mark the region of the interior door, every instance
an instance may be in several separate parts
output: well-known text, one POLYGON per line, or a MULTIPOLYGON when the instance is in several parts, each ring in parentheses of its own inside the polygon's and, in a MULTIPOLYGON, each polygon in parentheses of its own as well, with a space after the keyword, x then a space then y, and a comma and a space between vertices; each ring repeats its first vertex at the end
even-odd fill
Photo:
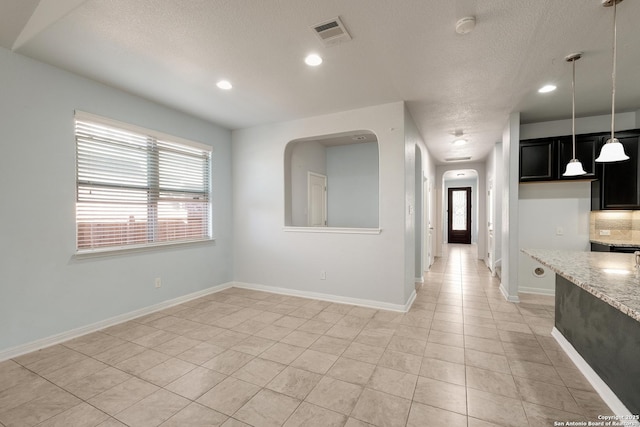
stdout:
POLYGON ((327 176, 311 172, 308 172, 308 217, 307 225, 310 227, 327 227, 327 176))
POLYGON ((494 202, 493 195, 493 185, 492 180, 489 180, 488 187, 489 185, 489 189, 487 193, 488 218, 487 227, 487 234, 488 238, 487 243, 487 256, 486 263, 489 268, 493 273, 494 269, 494 240, 494 210, 493 206, 494 202))
POLYGON ((433 227, 431 223, 430 208, 430 191, 428 178, 425 178, 423 182, 423 225, 424 247, 423 255, 424 259, 423 266, 424 264, 424 269, 428 271, 433 262, 432 249, 432 235, 433 227))
POLYGON ((471 187, 448 188, 448 243, 456 243, 471 244, 471 187))

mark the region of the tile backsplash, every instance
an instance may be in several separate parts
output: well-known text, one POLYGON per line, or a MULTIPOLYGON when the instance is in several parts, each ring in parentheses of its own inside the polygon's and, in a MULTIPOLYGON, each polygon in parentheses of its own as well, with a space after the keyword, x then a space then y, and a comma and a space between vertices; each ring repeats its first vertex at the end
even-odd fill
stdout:
POLYGON ((640 211, 592 211, 590 214, 590 239, 603 241, 640 242, 640 211))

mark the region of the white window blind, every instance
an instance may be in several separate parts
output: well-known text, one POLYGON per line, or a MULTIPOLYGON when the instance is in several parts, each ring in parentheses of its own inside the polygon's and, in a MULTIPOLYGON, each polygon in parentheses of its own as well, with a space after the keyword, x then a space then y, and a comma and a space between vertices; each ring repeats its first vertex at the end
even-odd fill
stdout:
POLYGON ((77 249, 79 253, 100 250, 116 249, 205 240, 211 239, 211 207, 210 198, 211 149, 205 146, 80 112, 76 112, 75 128, 77 165, 77 196, 76 203, 77 249))

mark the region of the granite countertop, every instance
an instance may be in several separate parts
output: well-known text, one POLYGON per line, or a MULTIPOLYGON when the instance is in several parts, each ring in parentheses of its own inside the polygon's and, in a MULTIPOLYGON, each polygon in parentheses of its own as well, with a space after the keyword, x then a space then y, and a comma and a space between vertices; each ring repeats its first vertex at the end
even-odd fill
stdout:
POLYGON ((634 254, 601 252, 586 252, 540 249, 523 249, 522 252, 528 255, 566 279, 636 320, 640 322, 640 270, 635 269, 635 259, 634 254))
POLYGON ((635 241, 619 240, 609 240, 600 238, 598 239, 591 239, 590 242, 599 244, 607 246, 626 247, 640 247, 640 242, 635 241))

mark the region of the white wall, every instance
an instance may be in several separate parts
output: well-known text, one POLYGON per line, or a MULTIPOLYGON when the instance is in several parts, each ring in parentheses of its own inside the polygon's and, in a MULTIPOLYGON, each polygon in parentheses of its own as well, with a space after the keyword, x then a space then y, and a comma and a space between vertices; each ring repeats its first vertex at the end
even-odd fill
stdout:
POLYGON ((0 351, 35 341, 226 282, 232 279, 230 132, 217 126, 24 57, 0 48, 0 127, 2 135, 0 150, 0 291, 0 351), (156 250, 143 253, 79 260, 75 259, 75 147, 73 121, 75 108, 81 110, 182 137, 213 146, 213 205, 215 243, 156 250), (154 277, 162 277, 162 288, 154 289, 154 277))
MULTIPOLYGON (((572 123, 571 119, 563 120, 524 124, 520 125, 520 139, 523 140, 556 136, 572 135, 572 123)), ((576 134, 584 134, 610 131, 611 127, 611 114, 607 115, 583 117, 576 119, 576 134)), ((615 130, 625 130, 634 129, 640 126, 638 119, 640 116, 640 111, 636 112, 618 113, 615 116, 615 130)))
POLYGON ((501 213, 502 213, 504 184, 504 167, 502 142, 496 143, 495 152, 495 175, 494 186, 495 190, 494 215, 494 228, 495 238, 494 242, 495 246, 495 261, 502 260, 502 223, 503 221, 501 213))
POLYGON ((488 252, 492 252, 484 261, 493 272, 501 258, 502 230, 502 197, 503 185, 502 172, 503 168, 502 153, 502 142, 497 142, 487 158, 486 167, 486 181, 487 191, 491 191, 491 198, 487 202, 486 214, 487 218, 486 224, 491 223, 493 238, 493 248, 489 248, 489 235, 487 238, 488 252), (493 211, 492 218, 490 215, 489 208, 493 211))
MULTIPOLYGON (((590 181, 574 181, 572 182, 528 183, 520 184, 519 193, 519 239, 521 248, 535 249, 539 248, 584 251, 590 251, 589 236, 589 217, 591 198, 591 192, 590 181)), ((520 253, 519 258, 518 283, 520 292, 527 292, 549 294, 554 294, 555 288, 555 274, 535 261, 527 255, 520 253), (544 268, 547 272, 544 277, 538 277, 533 274, 534 270, 539 267, 544 268)))
MULTIPOLYGON (((234 234, 235 279, 240 282, 283 288, 288 290, 370 300, 400 307, 407 303, 405 267, 405 161, 404 104, 400 102, 361 109, 234 131, 232 135, 234 234), (382 233, 373 235, 293 232, 283 230, 284 206, 284 146, 293 139, 351 131, 355 129, 367 129, 377 134, 380 159, 380 202, 379 223, 382 233), (326 280, 321 280, 320 271, 326 271, 326 280)), ((413 264, 409 281, 413 282, 413 264)))
POLYGON ((421 147, 424 143, 416 125, 406 105, 403 110, 404 118, 404 186, 405 202, 404 206, 405 226, 404 232, 405 274, 404 288, 405 292, 405 298, 409 298, 415 291, 415 281, 422 276, 416 271, 422 271, 421 262, 415 258, 421 256, 422 250, 420 231, 416 224, 422 215, 422 208, 416 208, 416 200, 422 197, 416 197, 416 192, 423 189, 417 187, 416 175, 422 174, 422 160, 416 161, 416 146, 421 147))
POLYGON ((512 113, 503 131, 502 148, 503 177, 502 200, 502 241, 501 245, 502 267, 502 272, 500 289, 506 299, 513 302, 518 302, 518 281, 519 245, 518 235, 519 223, 518 199, 519 167, 520 113, 512 113))
POLYGON ((379 165, 378 144, 374 142, 333 146, 326 147, 326 174, 328 178, 328 226, 333 227, 365 227, 374 228, 378 227, 379 195, 379 165))

